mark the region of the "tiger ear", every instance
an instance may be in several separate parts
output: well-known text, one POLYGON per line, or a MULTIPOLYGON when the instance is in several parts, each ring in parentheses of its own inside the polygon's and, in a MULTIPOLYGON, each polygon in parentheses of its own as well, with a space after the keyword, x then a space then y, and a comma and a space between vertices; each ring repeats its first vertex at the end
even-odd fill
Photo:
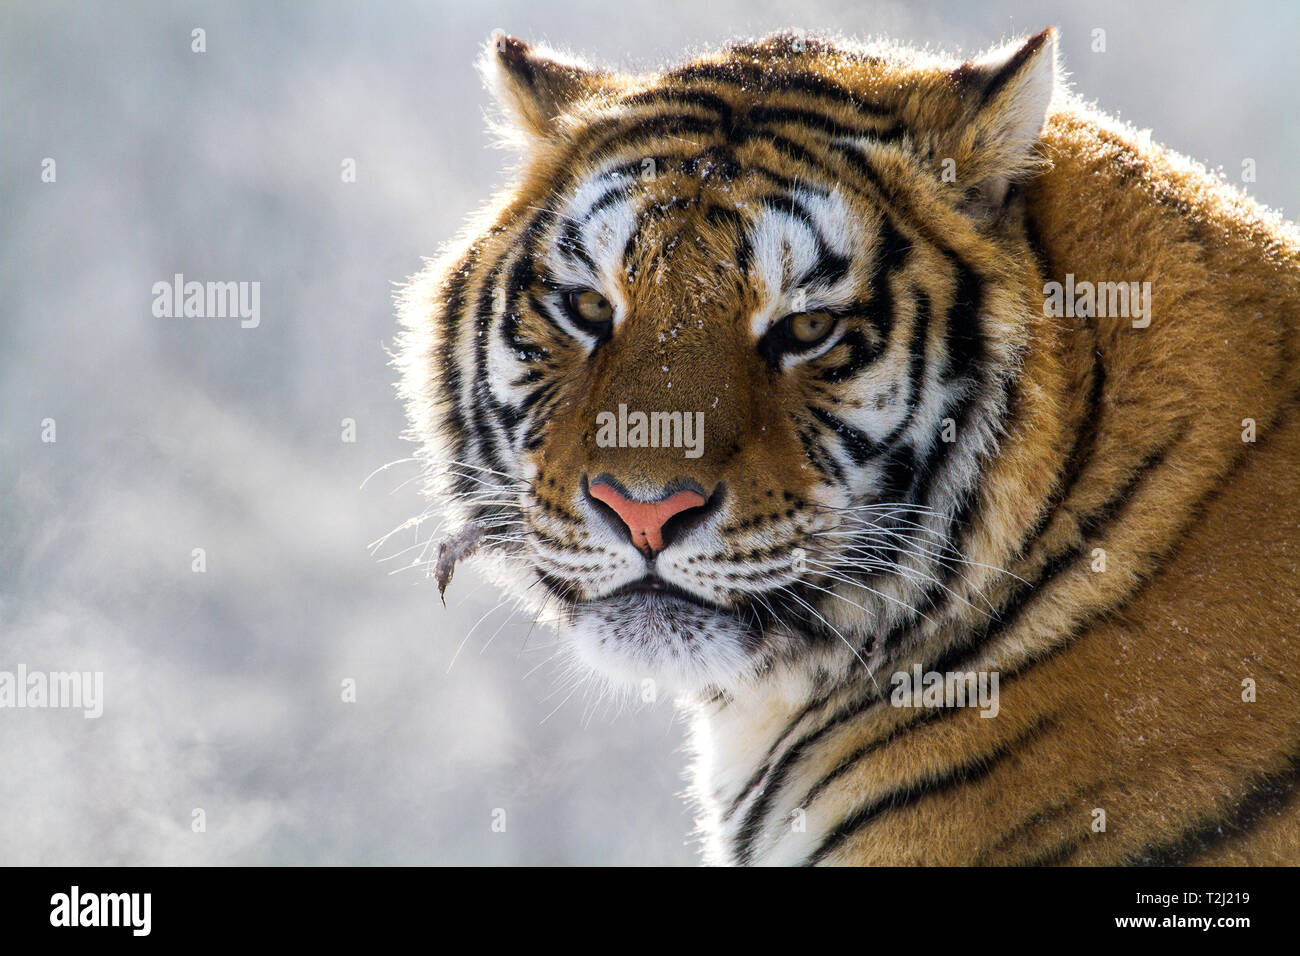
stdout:
POLYGON ((531 137, 546 138, 555 135, 555 119, 576 103, 605 89, 609 79, 608 75, 591 69, 580 62, 544 48, 537 48, 497 30, 489 39, 478 65, 485 83, 515 128, 531 137))
POLYGON ((955 181, 960 188, 960 206, 978 219, 993 215, 1000 209, 1010 185, 1033 171, 1042 162, 1035 148, 1057 85, 1057 46, 1055 29, 1049 28, 1023 42, 1007 45, 959 66, 948 74, 948 81, 956 87, 961 106, 959 118, 946 146, 955 163, 955 181))

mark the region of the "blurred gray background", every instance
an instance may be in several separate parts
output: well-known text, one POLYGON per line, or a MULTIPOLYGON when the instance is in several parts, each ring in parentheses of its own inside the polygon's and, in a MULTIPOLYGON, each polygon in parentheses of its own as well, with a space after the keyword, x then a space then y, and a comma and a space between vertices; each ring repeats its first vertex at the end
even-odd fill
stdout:
POLYGON ((503 608, 492 588, 462 569, 442 610, 432 582, 373 559, 365 546, 422 509, 409 463, 362 482, 375 468, 411 454, 384 349, 393 338, 392 285, 415 271, 503 179, 507 155, 488 148, 474 56, 494 27, 623 66, 648 67, 732 36, 790 27, 876 34, 968 52, 1055 23, 1075 87, 1177 149, 1239 178, 1243 157, 1258 164, 1251 194, 1294 215, 1299 202, 1299 4, 874 3, 861 0, 775 0, 372 4, 66 4, 35 1, 2 4, 0 43, 0 670, 103 670, 106 702, 98 721, 67 710, 0 710, 0 864, 304 863, 683 864, 695 861, 682 791, 682 729, 667 703, 620 714, 565 695, 564 677, 545 662, 554 638, 503 608), (155 319, 151 286, 179 272, 194 280, 261 281, 261 327, 241 330, 237 319, 155 319), (190 52, 192 28, 206 29, 207 53, 190 52), (356 159, 357 183, 341 183, 341 161, 356 159), (356 419, 357 442, 341 442, 341 419, 356 419), (44 418, 57 421, 57 443, 41 443, 44 418), (40 181, 44 158, 56 159, 57 182, 40 181), (207 551, 207 573, 190 571, 196 547, 207 551), (206 811, 207 832, 191 832, 193 809, 206 811), (1093 29, 1106 30, 1106 52, 1091 52, 1093 29), (356 703, 341 701, 342 680, 356 681, 356 703), (492 831, 493 809, 507 810, 505 833, 492 831))

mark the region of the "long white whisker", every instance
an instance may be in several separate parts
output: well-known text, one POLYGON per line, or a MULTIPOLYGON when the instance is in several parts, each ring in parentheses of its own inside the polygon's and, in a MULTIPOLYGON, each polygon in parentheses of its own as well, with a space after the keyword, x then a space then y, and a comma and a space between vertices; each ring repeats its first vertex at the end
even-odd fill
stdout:
POLYGON ((368 475, 359 486, 358 490, 364 490, 368 482, 378 474, 398 465, 406 463, 420 461, 420 457, 408 457, 392 461, 377 468, 368 475))

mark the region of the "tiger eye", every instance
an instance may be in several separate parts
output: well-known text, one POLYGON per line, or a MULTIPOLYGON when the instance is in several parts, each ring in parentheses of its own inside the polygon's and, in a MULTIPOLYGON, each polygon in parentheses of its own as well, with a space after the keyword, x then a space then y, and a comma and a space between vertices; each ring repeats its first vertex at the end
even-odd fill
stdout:
POLYGON ((798 313, 790 318, 790 331, 794 338, 801 343, 812 344, 824 338, 829 332, 833 324, 833 318, 829 313, 823 312, 798 313))
POLYGON ((582 320, 592 323, 602 323, 609 322, 612 318, 612 307, 608 299, 593 291, 587 290, 570 294, 570 299, 573 309, 582 320))

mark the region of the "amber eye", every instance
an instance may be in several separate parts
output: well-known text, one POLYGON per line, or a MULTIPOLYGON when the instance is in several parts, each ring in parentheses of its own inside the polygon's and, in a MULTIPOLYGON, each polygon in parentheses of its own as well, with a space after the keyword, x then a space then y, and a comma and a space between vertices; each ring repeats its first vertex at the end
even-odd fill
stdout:
POLYGON ((611 303, 599 293, 589 290, 570 292, 568 298, 570 307, 577 318, 592 325, 600 325, 611 322, 613 312, 611 303))
POLYGON ((824 339, 830 332, 834 324, 834 317, 828 312, 807 312, 789 316, 786 320, 789 326, 790 333, 794 340, 802 345, 813 345, 824 339))
POLYGON ((758 343, 758 351, 773 369, 779 368, 784 357, 809 352, 826 340, 836 328, 837 318, 835 314, 827 311, 811 311, 790 314, 770 327, 758 343))

